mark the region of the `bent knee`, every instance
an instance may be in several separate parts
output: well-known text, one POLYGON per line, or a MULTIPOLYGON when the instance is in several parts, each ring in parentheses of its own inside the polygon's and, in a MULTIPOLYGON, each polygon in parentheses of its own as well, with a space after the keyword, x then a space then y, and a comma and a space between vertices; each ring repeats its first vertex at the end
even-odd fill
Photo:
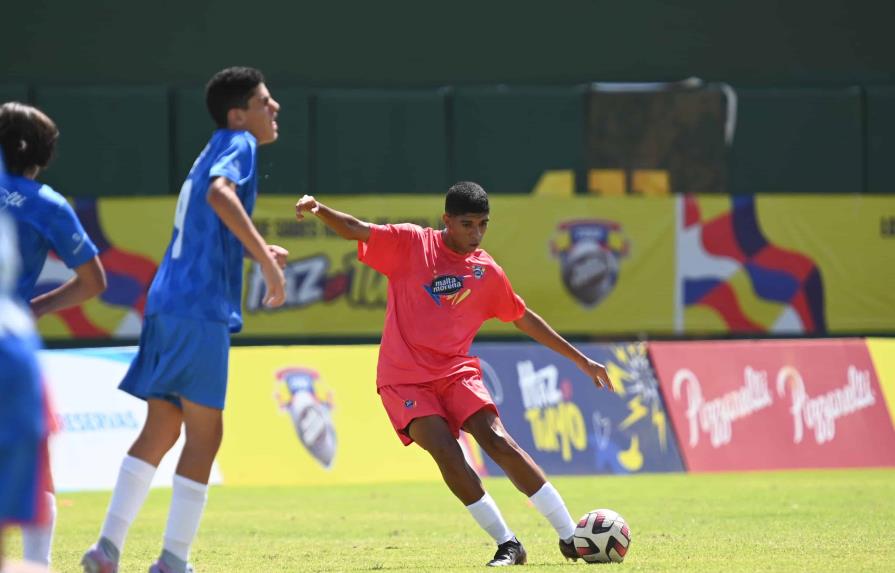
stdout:
POLYGON ((475 437, 480 445, 492 458, 519 454, 520 448, 512 437, 503 432, 497 432, 490 428, 489 430, 475 437))
POLYGON ((451 462, 463 458, 462 450, 457 442, 453 440, 438 440, 423 444, 419 444, 438 462, 451 462))

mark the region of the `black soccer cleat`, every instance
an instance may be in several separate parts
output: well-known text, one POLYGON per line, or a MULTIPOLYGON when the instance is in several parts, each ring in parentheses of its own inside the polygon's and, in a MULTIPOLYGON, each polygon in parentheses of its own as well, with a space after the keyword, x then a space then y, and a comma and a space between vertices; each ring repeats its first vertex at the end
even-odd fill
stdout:
POLYGON ((514 537, 508 541, 499 545, 493 559, 485 565, 492 567, 516 565, 524 565, 527 561, 527 554, 522 544, 514 537))
POLYGON ((562 554, 566 559, 566 560, 577 561, 580 557, 574 544, 571 540, 567 542, 561 539, 559 541, 559 547, 562 554))

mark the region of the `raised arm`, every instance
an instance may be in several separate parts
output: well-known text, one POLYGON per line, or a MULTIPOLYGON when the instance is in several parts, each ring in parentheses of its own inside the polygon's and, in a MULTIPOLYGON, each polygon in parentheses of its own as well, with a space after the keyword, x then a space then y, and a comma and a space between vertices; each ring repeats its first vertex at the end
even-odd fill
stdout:
POLYGON ((75 268, 75 276, 55 289, 31 299, 30 304, 33 314, 37 317, 60 310, 78 305, 100 294, 105 290, 107 285, 105 271, 97 255, 95 257, 75 268))
POLYGON ((266 295, 263 303, 269 307, 277 307, 285 303, 285 277, 275 257, 253 224, 238 197, 235 183, 224 177, 217 177, 210 184, 207 195, 207 201, 224 224, 239 239, 251 258, 259 263, 266 286, 266 295))
POLYGON ((309 212, 317 216, 326 225, 341 237, 348 240, 365 241, 370 238, 371 224, 360 220, 349 214, 336 211, 317 201, 313 196, 305 195, 295 204, 296 219, 300 221, 304 219, 304 213, 309 212))
POLYGON ((591 378, 598 387, 613 389, 612 383, 604 366, 587 357, 555 331, 543 318, 530 309, 526 308, 525 314, 513 323, 517 328, 539 343, 569 359, 583 372, 591 378))

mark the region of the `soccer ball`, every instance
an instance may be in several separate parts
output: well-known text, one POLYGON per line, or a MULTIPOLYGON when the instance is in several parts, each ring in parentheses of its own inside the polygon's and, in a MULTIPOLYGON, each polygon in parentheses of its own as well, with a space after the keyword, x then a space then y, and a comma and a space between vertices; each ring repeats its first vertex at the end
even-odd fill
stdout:
POLYGON ((574 534, 573 542, 579 556, 587 563, 595 563, 622 562, 630 546, 631 538, 630 530, 624 518, 614 511, 607 509, 596 509, 584 515, 579 521, 574 534))

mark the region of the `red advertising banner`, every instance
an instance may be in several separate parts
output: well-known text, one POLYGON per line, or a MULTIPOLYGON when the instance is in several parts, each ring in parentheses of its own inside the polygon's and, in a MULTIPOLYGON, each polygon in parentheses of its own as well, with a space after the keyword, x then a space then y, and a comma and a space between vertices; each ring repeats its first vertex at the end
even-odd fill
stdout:
POLYGON ((649 351, 687 469, 693 471, 756 470, 801 468, 895 466, 895 436, 879 381, 864 340, 829 339, 800 341, 671 342, 650 344, 649 351))

